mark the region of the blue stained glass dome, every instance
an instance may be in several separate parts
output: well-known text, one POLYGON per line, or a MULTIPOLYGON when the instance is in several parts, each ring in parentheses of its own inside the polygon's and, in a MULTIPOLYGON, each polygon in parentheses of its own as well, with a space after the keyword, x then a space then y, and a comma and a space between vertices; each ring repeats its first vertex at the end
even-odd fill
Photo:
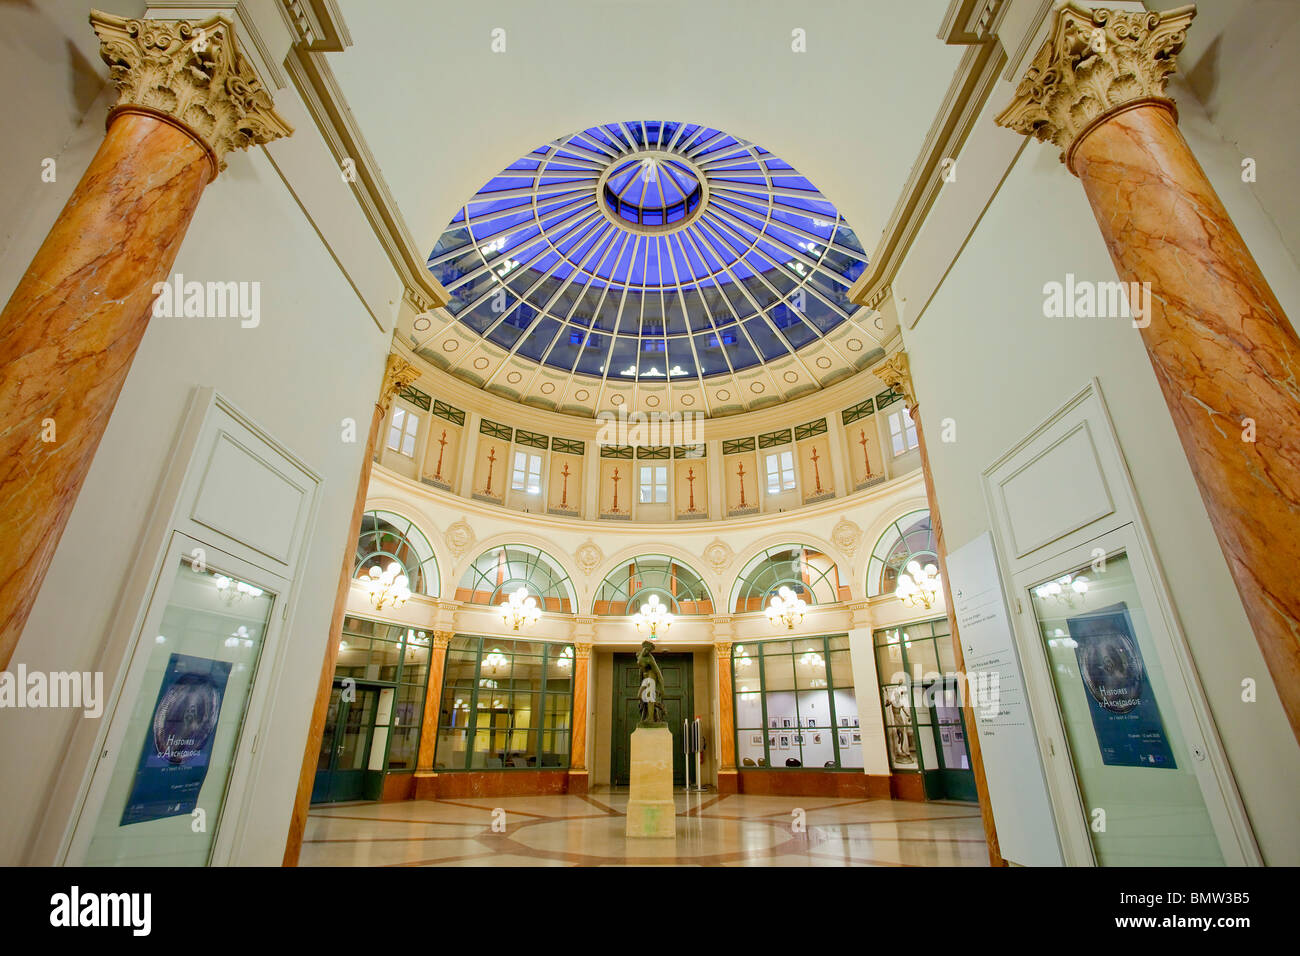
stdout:
POLYGON ((508 352, 565 372, 627 380, 702 379, 781 359, 828 334, 855 312, 847 291, 868 263, 863 247, 831 202, 789 165, 758 146, 715 129, 688 123, 637 121, 595 126, 535 149, 488 182, 458 212, 429 256, 428 269, 451 295, 447 310, 469 329, 508 352))

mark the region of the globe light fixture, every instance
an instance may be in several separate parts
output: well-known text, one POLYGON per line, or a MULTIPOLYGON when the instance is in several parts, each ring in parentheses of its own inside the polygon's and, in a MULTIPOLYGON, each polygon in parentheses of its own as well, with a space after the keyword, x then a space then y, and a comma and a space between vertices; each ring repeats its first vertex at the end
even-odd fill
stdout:
POLYGON ((651 594, 645 603, 640 606, 633 618, 638 633, 647 632, 650 640, 655 640, 660 629, 666 633, 674 621, 674 617, 666 605, 661 602, 658 595, 651 594))
POLYGON ((525 587, 521 587, 509 594, 508 600, 501 605, 502 621, 513 630, 517 631, 524 627, 530 627, 538 621, 541 612, 535 597, 529 595, 525 587))
POLYGON ((803 620, 807 607, 807 603, 796 595, 790 587, 783 585, 778 589, 777 594, 772 596, 769 606, 764 610, 770 622, 775 628, 783 625, 787 629, 792 629, 803 620))
POLYGON ((930 609, 936 601, 940 586, 940 578, 935 564, 928 564, 923 567, 916 560, 908 562, 907 570, 899 575, 895 595, 901 602, 910 607, 930 609))
POLYGON ((214 578, 214 584, 222 600, 228 605, 232 604, 245 598, 255 598, 261 596, 264 592, 260 589, 244 582, 233 579, 227 576, 218 574, 214 578))
POLYGON ((376 565, 371 567, 367 576, 361 578, 363 585, 367 588, 372 605, 379 611, 388 605, 394 608, 404 605, 411 595, 408 577, 404 574, 401 564, 392 561, 382 573, 376 565))
POLYGON ((1034 588, 1035 594, 1042 600, 1046 601, 1051 600, 1072 607, 1076 606, 1076 600, 1082 603, 1086 597, 1090 582, 1088 578, 1082 575, 1074 576, 1067 574, 1059 578, 1045 583, 1034 588))

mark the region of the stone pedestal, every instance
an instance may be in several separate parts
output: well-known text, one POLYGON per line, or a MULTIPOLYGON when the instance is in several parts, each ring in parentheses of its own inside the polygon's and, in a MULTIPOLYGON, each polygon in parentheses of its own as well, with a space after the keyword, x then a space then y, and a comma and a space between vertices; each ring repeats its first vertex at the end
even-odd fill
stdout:
POLYGON ((673 744, 671 731, 665 727, 639 728, 632 733, 630 763, 630 797, 627 809, 626 835, 630 837, 675 838, 675 808, 672 779, 673 744))

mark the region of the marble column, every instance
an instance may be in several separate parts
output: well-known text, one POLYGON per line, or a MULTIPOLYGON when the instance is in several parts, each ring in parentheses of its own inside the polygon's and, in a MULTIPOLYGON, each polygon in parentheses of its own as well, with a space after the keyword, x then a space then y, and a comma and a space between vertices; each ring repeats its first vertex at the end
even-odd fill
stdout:
POLYGON ((587 746, 589 677, 592 643, 580 642, 575 644, 575 653, 573 683, 573 705, 570 765, 568 780, 568 793, 579 794, 588 792, 589 772, 587 765, 587 746))
POLYGON ((717 663, 718 677, 717 685, 719 722, 718 793, 735 793, 739 791, 739 778, 736 766, 735 731, 735 721, 732 672, 732 641, 717 641, 714 645, 717 663))
POLYGON ((0 669, 7 668, 153 311, 154 284, 167 278, 204 188, 224 167, 225 153, 291 134, 237 46, 232 25, 220 16, 201 21, 129 20, 94 11, 90 19, 119 97, 109 115, 105 138, 0 315, 0 517, 0 669))
POLYGON ((415 777, 416 797, 420 799, 420 777, 433 773, 439 721, 440 707, 447 652, 450 641, 454 635, 452 631, 436 630, 433 634, 433 639, 430 651, 428 680, 422 719, 420 743, 415 777))
MULTIPOLYGON (((899 351, 873 369, 873 374, 885 384, 903 395, 916 429, 931 522, 935 543, 946 612, 957 672, 965 674, 964 656, 951 594, 946 559, 946 547, 938 502, 917 400, 911 378, 907 354, 899 351)), ((988 789, 977 722, 972 706, 961 706, 963 725, 976 786, 991 866, 1005 866, 1001 854, 988 789)))
POLYGON ((379 395, 375 404, 359 473, 353 511, 351 516, 322 666, 318 679, 317 693, 307 737, 283 860, 284 866, 295 866, 300 852, 329 704, 348 596, 355 573, 356 552, 374 458, 393 401, 400 390, 413 384, 419 377, 418 369, 396 354, 389 354, 379 395))
POLYGON ((1300 339, 1179 130, 1174 104, 1163 95, 1196 8, 1184 7, 1164 13, 1094 11, 1071 5, 1058 11, 1052 32, 998 123, 1057 145, 1068 168, 1081 180, 1120 279, 1139 294, 1145 310, 1135 321, 1253 630, 1296 736, 1300 738, 1300 489, 1300 339))

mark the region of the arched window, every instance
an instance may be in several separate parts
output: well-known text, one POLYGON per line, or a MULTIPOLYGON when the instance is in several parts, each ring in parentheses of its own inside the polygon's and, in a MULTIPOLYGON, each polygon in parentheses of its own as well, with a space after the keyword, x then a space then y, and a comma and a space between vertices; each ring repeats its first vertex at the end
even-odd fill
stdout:
POLYGON ((835 603, 841 599, 838 570, 833 560, 814 546, 800 545, 783 545, 766 549, 750 560, 738 578, 733 606, 735 612, 759 611, 766 607, 770 596, 782 586, 787 586, 809 604, 835 603))
POLYGON ((459 583, 456 598, 462 602, 483 605, 496 605, 508 600, 508 595, 523 586, 529 594, 537 597, 544 611, 576 612, 576 595, 571 581, 558 562, 540 549, 523 545, 503 545, 486 551, 478 557, 465 573, 459 583))
POLYGON ((440 596, 440 578, 434 552, 427 538, 409 519, 389 511, 373 510, 363 515, 355 556, 354 576, 367 575, 373 566, 383 571, 394 561, 401 565, 411 592, 436 597, 440 596))
POLYGON ((705 615, 714 613, 712 599, 699 574, 690 567, 667 555, 642 555, 620 564, 604 579, 597 592, 593 610, 597 615, 631 615, 652 595, 656 595, 676 615, 705 615))
POLYGON ((921 509, 902 516, 890 525, 877 541, 868 564, 867 575, 867 597, 893 593, 897 586, 898 575, 911 560, 916 560, 923 566, 929 563, 938 565, 937 546, 928 509, 921 509))

